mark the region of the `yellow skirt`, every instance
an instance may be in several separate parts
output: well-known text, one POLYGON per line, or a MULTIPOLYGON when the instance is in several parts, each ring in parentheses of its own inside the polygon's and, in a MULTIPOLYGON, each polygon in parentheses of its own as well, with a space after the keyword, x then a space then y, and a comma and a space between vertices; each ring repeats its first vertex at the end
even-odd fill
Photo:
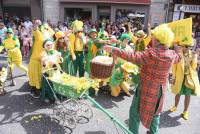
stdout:
POLYGON ((29 84, 29 85, 38 88, 36 89, 40 89, 41 87, 41 83, 42 71, 41 73, 42 69, 42 66, 40 61, 38 60, 30 59, 30 61, 28 67, 29 84))

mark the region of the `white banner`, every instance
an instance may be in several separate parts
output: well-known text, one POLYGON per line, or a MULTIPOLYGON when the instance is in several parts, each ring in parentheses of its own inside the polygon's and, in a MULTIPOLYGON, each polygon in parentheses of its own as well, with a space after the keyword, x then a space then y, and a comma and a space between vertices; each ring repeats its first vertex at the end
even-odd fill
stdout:
POLYGON ((200 13, 200 5, 191 5, 179 4, 175 4, 174 11, 179 11, 193 13, 200 13))

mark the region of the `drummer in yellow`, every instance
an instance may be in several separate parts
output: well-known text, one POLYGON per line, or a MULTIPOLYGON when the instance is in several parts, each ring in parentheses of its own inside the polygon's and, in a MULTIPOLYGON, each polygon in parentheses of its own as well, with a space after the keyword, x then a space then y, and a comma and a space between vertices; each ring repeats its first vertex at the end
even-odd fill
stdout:
MULTIPOLYGON (((1 47, 1 48, 0 52, 4 47, 7 50, 8 54, 8 60, 11 68, 11 72, 13 70, 14 66, 14 64, 19 68, 25 72, 27 73, 28 72, 27 68, 23 65, 22 64, 22 55, 20 49, 20 45, 19 41, 17 37, 13 35, 13 30, 10 28, 8 28, 7 31, 7 37, 5 38, 1 47)), ((15 84, 14 82, 13 84, 15 84)))

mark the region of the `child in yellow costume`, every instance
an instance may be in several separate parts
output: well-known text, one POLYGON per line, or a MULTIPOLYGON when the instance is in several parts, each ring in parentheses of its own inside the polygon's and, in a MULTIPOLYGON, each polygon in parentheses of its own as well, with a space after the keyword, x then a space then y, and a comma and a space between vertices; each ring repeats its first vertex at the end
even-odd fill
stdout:
POLYGON ((85 61, 84 50, 86 42, 86 38, 83 32, 83 22, 81 21, 75 20, 72 24, 72 29, 73 33, 69 36, 70 42, 72 47, 71 47, 74 54, 73 53, 72 58, 74 62, 74 66, 75 74, 73 75, 76 75, 78 71, 79 73, 79 77, 83 77, 85 72, 85 61))
POLYGON ((133 34, 129 29, 129 34, 131 37, 131 41, 134 45, 135 47, 135 51, 144 51, 147 47, 149 43, 151 40, 151 35, 150 30, 151 32, 151 27, 152 26, 148 25, 148 35, 142 30, 137 31, 135 35, 133 35, 133 34))
MULTIPOLYGON (((127 81, 129 78, 129 72, 130 74, 132 70, 134 70, 135 66, 136 68, 137 66, 124 60, 120 58, 117 59, 117 64, 115 66, 115 70, 114 70, 110 80, 110 84, 109 84, 111 88, 111 95, 116 97, 117 95, 118 97, 122 89, 127 95, 128 96, 130 96, 129 89, 130 89, 130 85, 127 82, 127 81), (131 68, 132 68, 134 69, 130 69, 131 68)), ((122 34, 121 39, 120 37, 121 42, 117 42, 121 44, 120 45, 119 47, 124 50, 128 52, 132 52, 133 51, 131 47, 128 44, 131 39, 130 35, 128 34, 122 34)))
MULTIPOLYGON (((19 68, 25 72, 27 73, 28 72, 27 68, 23 65, 22 64, 22 55, 20 49, 20 45, 19 41, 17 37, 13 35, 13 32, 11 28, 8 28, 7 31, 7 37, 5 38, 1 47, 1 51, 4 47, 8 52, 8 61, 11 68, 11 72, 12 72, 14 68, 14 64, 19 68)), ((14 85, 16 84, 14 83, 13 83, 14 85)))
POLYGON ((47 24, 43 25, 41 25, 41 21, 40 20, 36 20, 34 25, 33 28, 33 38, 34 42, 32 48, 31 55, 28 67, 29 71, 28 73, 29 79, 29 84, 31 87, 31 95, 36 98, 39 98, 39 93, 41 86, 41 71, 42 67, 41 65, 40 56, 43 50, 43 43, 45 39, 45 38, 49 38, 53 36, 54 32, 53 31, 47 24))
POLYGON ((182 57, 183 57, 179 63, 173 65, 172 71, 172 75, 173 79, 171 83, 172 83, 172 92, 176 95, 175 98, 175 103, 173 107, 168 111, 173 112, 175 112, 179 103, 180 97, 181 95, 185 95, 184 110, 182 114, 183 119, 188 120, 189 116, 188 108, 189 106, 190 100, 190 96, 193 95, 197 96, 200 95, 200 86, 198 78, 197 69, 197 55, 196 53, 191 51, 192 45, 187 45, 182 47, 182 57))

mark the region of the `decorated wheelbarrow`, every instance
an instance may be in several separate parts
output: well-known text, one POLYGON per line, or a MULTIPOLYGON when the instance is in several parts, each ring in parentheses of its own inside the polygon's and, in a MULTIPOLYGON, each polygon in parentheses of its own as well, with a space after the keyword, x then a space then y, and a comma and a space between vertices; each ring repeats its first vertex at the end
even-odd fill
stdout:
POLYGON ((0 95, 2 95, 6 94, 6 91, 4 90, 5 84, 7 78, 8 72, 8 65, 6 64, 1 64, 0 67, 0 95))
POLYGON ((93 116, 93 112, 91 106, 87 103, 86 99, 90 102, 96 107, 103 112, 110 118, 113 123, 118 125, 124 132, 128 134, 132 134, 126 126, 122 123, 115 117, 105 109, 97 102, 92 98, 89 96, 88 91, 91 87, 97 91, 98 84, 99 83, 94 80, 87 78, 80 78, 68 75, 69 74, 62 73, 58 74, 53 76, 54 77, 46 77, 44 74, 43 76, 47 81, 49 86, 52 91, 53 95, 56 99, 55 106, 53 109, 53 113, 52 118, 56 120, 62 125, 67 128, 74 129, 77 125, 78 121, 81 117, 86 119, 89 121, 93 116), (63 101, 58 100, 57 94, 67 97, 67 100, 63 101))
POLYGON ((7 63, 1 63, 0 66, 0 96, 2 96, 6 94, 6 92, 4 88, 5 88, 5 84, 7 79, 8 79, 8 75, 10 75, 11 79, 10 77, 12 83, 11 84, 13 87, 15 85, 12 74, 10 70, 11 70, 9 64, 7 63))

